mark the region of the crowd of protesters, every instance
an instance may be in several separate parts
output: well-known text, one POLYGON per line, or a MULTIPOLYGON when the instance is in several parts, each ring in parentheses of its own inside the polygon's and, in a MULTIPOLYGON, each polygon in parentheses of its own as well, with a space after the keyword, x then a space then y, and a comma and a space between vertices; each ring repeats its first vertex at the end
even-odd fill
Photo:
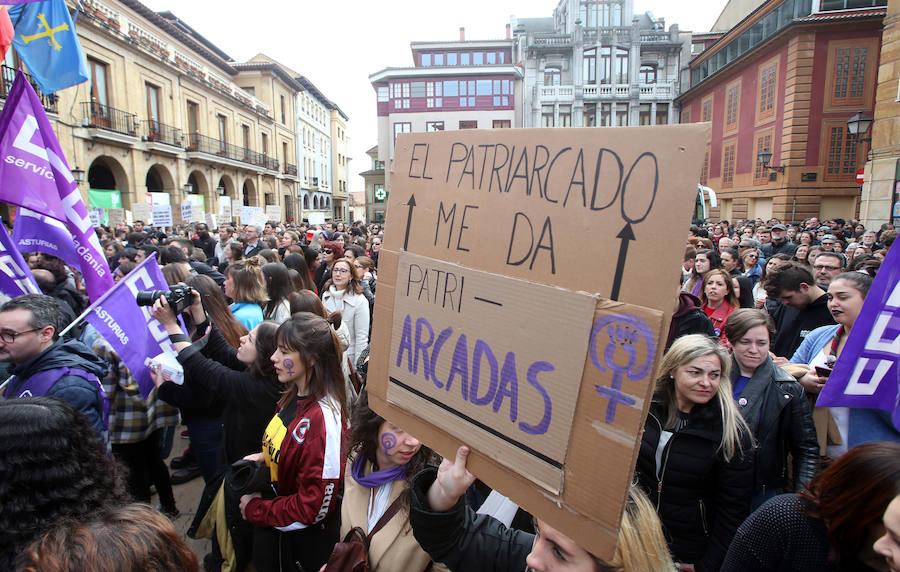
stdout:
POLYGON ((189 288, 193 298, 179 317, 161 296, 150 310, 174 346, 184 381, 176 382, 158 365, 148 365, 155 389, 144 398, 129 368, 94 329, 75 320, 89 305, 79 276, 53 255, 24 253, 43 294, 22 295, 0 305, 0 359, 9 365, 0 414, 0 569, 34 570, 342 570, 341 538, 365 536, 372 571, 473 570, 625 570, 631 572, 791 570, 900 570, 900 436, 887 413, 878 410, 816 406, 816 398, 843 349, 874 278, 897 233, 890 224, 873 231, 855 221, 810 219, 789 226, 778 220, 720 221, 691 226, 671 322, 612 561, 596 558, 535 514, 492 510, 491 493, 466 470, 467 446, 443 461, 411 434, 369 409, 365 386, 383 229, 361 224, 207 226, 201 223, 165 232, 142 224, 96 229, 117 282, 155 254, 170 285, 189 288), (211 550, 198 561, 168 520, 179 515, 172 487, 199 477, 205 484, 189 535, 212 539, 211 550), (166 465, 180 426, 191 445, 166 465))

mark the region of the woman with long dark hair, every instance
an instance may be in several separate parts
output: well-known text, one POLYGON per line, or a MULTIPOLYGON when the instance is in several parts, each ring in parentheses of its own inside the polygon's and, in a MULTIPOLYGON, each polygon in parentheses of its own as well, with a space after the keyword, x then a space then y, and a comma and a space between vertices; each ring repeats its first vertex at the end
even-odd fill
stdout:
POLYGON ((739 306, 732 279, 724 269, 712 269, 704 275, 703 288, 701 295, 702 308, 712 323, 715 331, 721 342, 725 341, 724 332, 726 320, 739 306))
POLYGON ((333 278, 325 284, 325 289, 321 294, 323 304, 329 312, 341 311, 342 315, 342 322, 347 325, 350 338, 346 356, 355 364, 359 356, 368 345, 369 327, 370 323, 369 304, 362 292, 362 288, 354 265, 348 258, 340 258, 334 262, 331 273, 333 278))
POLYGON ((248 330, 244 325, 237 321, 232 313, 221 289, 210 277, 203 275, 193 275, 183 282, 199 294, 205 311, 211 323, 216 325, 222 335, 231 347, 238 348, 241 342, 241 338, 247 334, 248 330))
POLYGON ((107 508, 128 502, 118 464, 111 461, 101 438, 84 416, 65 402, 51 397, 33 397, 0 401, 0 515, 0 569, 11 570, 17 554, 59 520, 68 517, 80 519, 97 515, 107 508))
POLYGON ((294 290, 307 289, 317 293, 316 287, 311 277, 309 267, 306 262, 306 256, 296 253, 286 255, 283 262, 287 268, 295 270, 298 274, 297 281, 294 285, 294 290))
POLYGON ((694 265, 691 270, 691 276, 684 283, 682 290, 691 293, 699 298, 703 287, 703 279, 706 273, 713 269, 721 268, 721 259, 718 253, 713 250, 706 249, 695 252, 694 265))
POLYGON ((669 542, 669 547, 681 570, 709 571, 718 570, 734 532, 749 513, 753 486, 753 451, 750 431, 733 401, 729 372, 730 359, 723 347, 710 337, 693 334, 678 338, 664 356, 643 434, 636 469, 637 480, 656 506, 669 542))
POLYGON ((774 497, 757 510, 740 526, 728 551, 722 572, 772 572, 786 570, 825 572, 850 571, 859 572, 887 570, 884 558, 873 551, 873 541, 883 533, 882 514, 900 490, 900 443, 874 442, 853 448, 811 480, 807 489, 797 494, 785 494, 774 497))
POLYGON ((762 273, 762 268, 758 261, 759 259, 759 253, 757 249, 752 247, 748 248, 745 248, 740 251, 740 267, 743 276, 750 278, 754 286, 759 280, 762 273))
POLYGON ((271 357, 279 381, 287 386, 278 404, 278 413, 271 419, 263 435, 263 453, 247 456, 249 460, 267 463, 277 493, 274 498, 264 498, 258 493, 241 496, 240 510, 245 519, 255 526, 253 561, 257 571, 278 570, 280 562, 299 562, 303 570, 318 570, 325 562, 339 536, 339 520, 334 515, 343 478, 348 430, 345 389, 340 363, 340 346, 330 322, 311 313, 297 313, 279 327, 276 336, 277 349, 271 357))
POLYGON ((293 284, 289 275, 287 266, 279 262, 271 262, 262 266, 262 272, 265 279, 266 287, 269 299, 263 311, 265 319, 281 324, 290 316, 289 297, 293 290, 293 284))
MULTIPOLYGON (((275 349, 276 323, 263 322, 241 338, 240 346, 236 349, 229 345, 216 326, 210 324, 199 294, 195 291, 194 303, 185 311, 198 326, 194 339, 206 338, 205 344, 196 346, 182 334, 176 318, 163 296, 155 303, 151 312, 173 340, 178 360, 184 370, 184 384, 177 389, 182 392, 209 394, 224 406, 222 417, 224 432, 224 449, 225 464, 230 464, 257 450, 263 431, 280 396, 282 387, 277 380, 270 358, 275 349)), ((154 370, 153 375, 154 383, 162 389, 174 383, 164 380, 159 370, 154 370)))
POLYGON ((407 570, 411 572, 421 572, 431 567, 431 559, 414 539, 409 522, 409 486, 414 476, 428 465, 434 454, 414 437, 383 418, 369 408, 366 395, 364 391, 354 409, 351 422, 352 431, 351 452, 345 479, 344 497, 341 508, 341 537, 358 525, 367 534, 395 502, 402 506, 383 526, 373 538, 369 547, 369 557, 372 571, 407 570))

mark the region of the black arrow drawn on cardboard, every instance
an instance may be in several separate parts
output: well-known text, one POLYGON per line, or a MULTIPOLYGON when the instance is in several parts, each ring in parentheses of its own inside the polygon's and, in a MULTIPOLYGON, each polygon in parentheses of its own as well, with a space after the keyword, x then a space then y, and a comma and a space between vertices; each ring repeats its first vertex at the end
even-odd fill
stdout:
POLYGON ((610 299, 614 300, 618 300, 626 262, 629 242, 636 239, 630 222, 627 222, 623 229, 618 233, 617 238, 621 239, 621 243, 615 272, 610 299))
POLYGON ((410 198, 406 204, 407 204, 409 208, 405 235, 403 249, 404 251, 408 250, 408 242, 411 226, 413 215, 413 211, 416 205, 414 194, 412 194, 410 198))

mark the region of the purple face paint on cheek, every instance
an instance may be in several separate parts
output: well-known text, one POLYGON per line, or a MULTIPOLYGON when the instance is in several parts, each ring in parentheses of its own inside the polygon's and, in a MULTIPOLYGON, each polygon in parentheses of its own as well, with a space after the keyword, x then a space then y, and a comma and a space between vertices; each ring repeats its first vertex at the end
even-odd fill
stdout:
POLYGON ((289 375, 293 375, 294 373, 293 369, 295 365, 292 359, 287 358, 282 361, 283 365, 287 371, 288 376, 289 375))
POLYGON ((384 450, 385 454, 390 455, 392 449, 396 446, 397 442, 396 436, 391 433, 384 433, 381 438, 381 445, 384 450))

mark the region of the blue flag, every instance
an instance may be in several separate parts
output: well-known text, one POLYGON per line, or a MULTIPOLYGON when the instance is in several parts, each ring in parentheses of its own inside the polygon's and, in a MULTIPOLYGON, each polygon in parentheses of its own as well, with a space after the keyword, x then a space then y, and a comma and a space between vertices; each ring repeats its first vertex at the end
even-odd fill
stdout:
POLYGON ((8 11, 15 30, 13 45, 43 93, 50 94, 86 81, 89 77, 86 62, 72 21, 65 0, 45 0, 38 2, 31 2, 10 7, 8 11))

